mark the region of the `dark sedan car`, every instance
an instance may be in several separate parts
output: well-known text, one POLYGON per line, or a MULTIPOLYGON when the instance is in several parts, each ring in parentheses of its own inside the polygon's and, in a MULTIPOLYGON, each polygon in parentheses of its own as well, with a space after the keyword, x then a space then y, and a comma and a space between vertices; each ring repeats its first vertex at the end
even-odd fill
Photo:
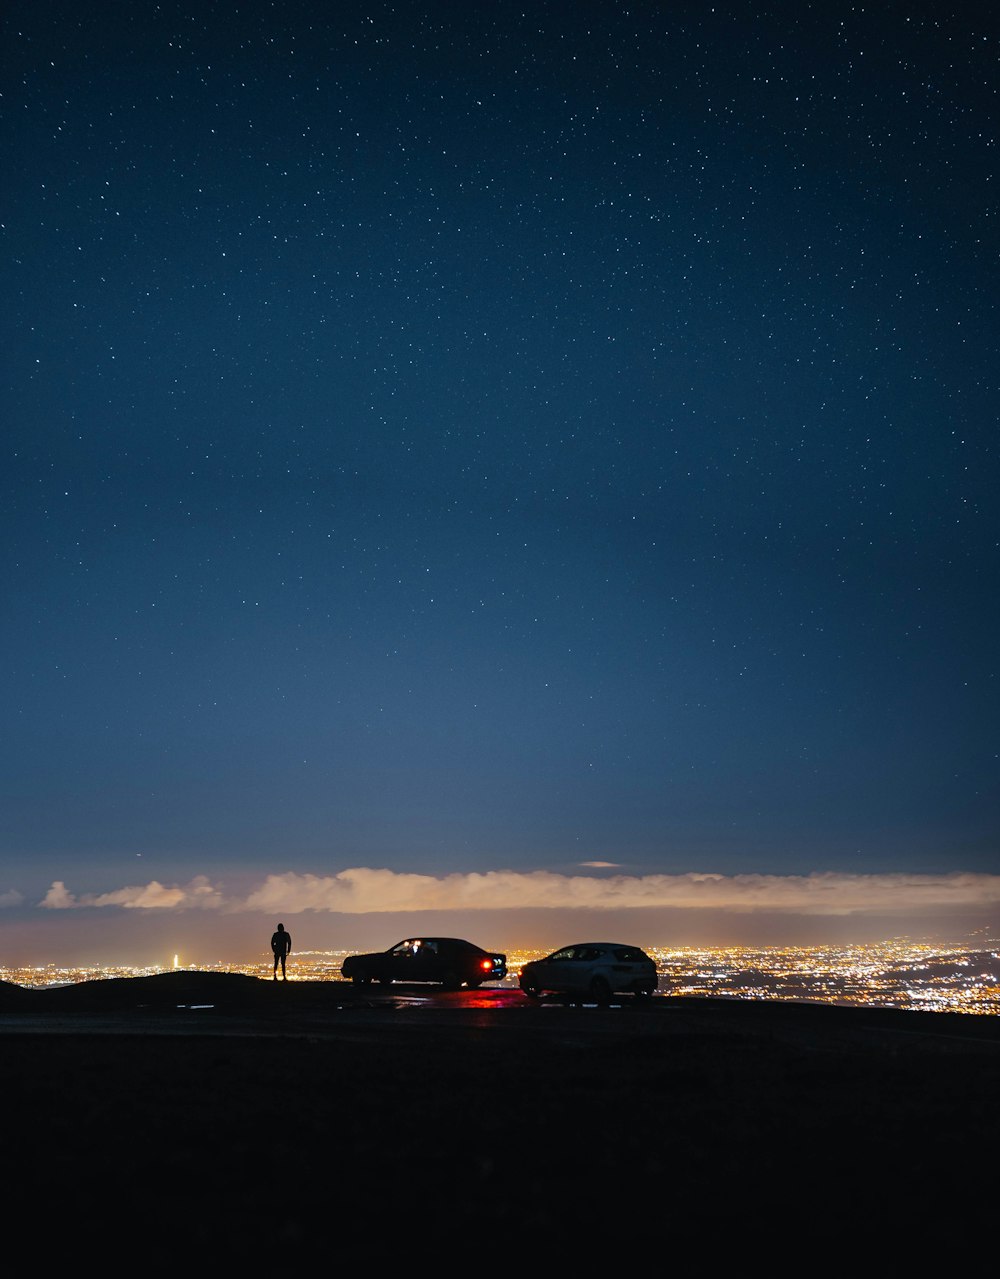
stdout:
POLYGON ((487 951, 463 939, 435 937, 405 939, 384 952, 347 956, 341 967, 342 976, 360 985, 375 981, 385 984, 393 982, 433 982, 450 989, 475 988, 484 982, 502 980, 507 974, 506 955, 487 951))
POLYGON ((628 992, 640 997, 647 997, 657 990, 657 975, 654 960, 641 949, 633 945, 613 942, 587 942, 565 947, 542 959, 526 963, 519 973, 519 986, 532 999, 545 992, 585 996, 602 1003, 610 998, 613 992, 628 992))

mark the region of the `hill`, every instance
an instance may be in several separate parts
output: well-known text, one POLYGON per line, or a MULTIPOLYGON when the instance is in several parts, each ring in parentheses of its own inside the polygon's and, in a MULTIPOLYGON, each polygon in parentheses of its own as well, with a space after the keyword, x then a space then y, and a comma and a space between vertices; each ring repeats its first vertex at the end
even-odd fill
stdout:
POLYGON ((713 1269, 792 1249, 875 1262, 962 1255, 995 1199, 990 1166, 1000 1123, 1000 1029, 992 1018, 721 1000, 656 999, 648 1009, 526 1005, 463 1008, 446 996, 412 1006, 390 996, 360 998, 344 983, 272 983, 225 974, 168 974, 44 991, 0 990, 0 1032, 6 1147, 17 1168, 17 1196, 46 1214, 45 1250, 51 1259, 75 1260, 94 1249, 127 1248, 142 1269, 190 1264, 393 1265, 443 1260, 489 1273, 551 1252, 560 1267, 590 1265, 609 1248, 627 1269, 648 1249, 699 1257, 713 1269))

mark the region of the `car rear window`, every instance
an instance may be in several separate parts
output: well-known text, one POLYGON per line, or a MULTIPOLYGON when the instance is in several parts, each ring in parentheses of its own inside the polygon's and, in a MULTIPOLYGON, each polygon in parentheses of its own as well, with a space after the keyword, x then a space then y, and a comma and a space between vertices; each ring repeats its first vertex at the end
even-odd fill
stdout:
POLYGON ((615 950, 615 958, 621 962, 643 962, 648 960, 648 956, 641 950, 637 948, 627 947, 622 947, 615 950))

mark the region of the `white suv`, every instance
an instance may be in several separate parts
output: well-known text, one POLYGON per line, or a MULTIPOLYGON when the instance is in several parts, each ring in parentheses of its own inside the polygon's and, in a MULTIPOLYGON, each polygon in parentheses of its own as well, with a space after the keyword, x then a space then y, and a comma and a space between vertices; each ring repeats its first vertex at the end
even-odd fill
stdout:
POLYGON ((657 988, 657 975, 654 960, 640 948, 628 944, 608 942, 585 942, 564 947, 541 959, 528 962, 519 973, 520 990, 534 999, 545 992, 585 995, 598 1002, 605 1002, 615 993, 629 993, 642 997, 650 996, 657 988))

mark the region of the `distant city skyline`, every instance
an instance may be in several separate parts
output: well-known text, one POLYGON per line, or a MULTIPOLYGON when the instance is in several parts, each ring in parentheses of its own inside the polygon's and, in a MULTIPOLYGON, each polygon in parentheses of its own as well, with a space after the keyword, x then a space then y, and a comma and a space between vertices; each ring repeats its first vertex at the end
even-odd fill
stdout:
MULTIPOLYGON (((894 939, 876 944, 808 947, 647 947, 658 972, 658 993, 664 996, 781 1000, 996 1016, 1000 1011, 1000 952, 998 940, 981 935, 965 946, 955 943, 938 946, 909 939, 894 939)), ((119 966, 84 968, 49 965, 16 969, 0 968, 0 980, 31 988, 195 970, 200 966, 185 963, 176 953, 172 962, 134 968, 119 966)), ((342 963, 350 951, 300 951, 289 970, 290 981, 342 981, 342 963)), ((488 999, 490 990, 519 991, 519 965, 545 952, 530 948, 507 953, 507 977, 482 987, 488 999)), ((202 966, 203 970, 270 978, 270 965, 265 960, 202 966)), ((415 990, 405 984, 395 988, 400 999, 412 998, 415 990)), ((416 992, 421 999, 434 992, 429 986, 416 992)))

